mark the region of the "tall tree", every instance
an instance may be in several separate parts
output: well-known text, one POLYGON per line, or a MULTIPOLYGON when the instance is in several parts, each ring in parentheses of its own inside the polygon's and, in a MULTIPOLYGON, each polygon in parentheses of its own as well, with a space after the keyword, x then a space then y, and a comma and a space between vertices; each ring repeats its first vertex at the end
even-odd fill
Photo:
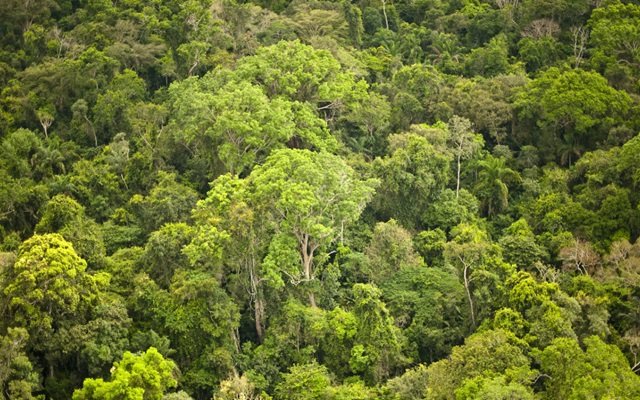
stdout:
POLYGON ((267 253, 271 233, 268 220, 261 217, 260 210, 254 207, 248 180, 227 174, 219 177, 211 184, 211 189, 204 200, 200 201, 193 213, 196 225, 205 238, 213 239, 217 235, 211 235, 211 230, 215 228, 229 235, 229 240, 225 240, 221 243, 225 268, 228 272, 228 287, 237 302, 244 302, 248 294, 249 308, 253 308, 253 314, 257 339, 260 343, 264 336, 267 314, 267 306, 265 292, 266 277, 262 267, 262 262, 267 253))
MULTIPOLYGON (((357 219, 367 203, 372 197, 377 181, 373 179, 363 180, 339 157, 326 153, 316 153, 306 150, 287 150, 275 151, 263 165, 256 167, 249 178, 259 208, 265 211, 274 224, 276 233, 271 242, 265 264, 271 279, 282 282, 283 274, 293 286, 303 283, 311 284, 316 280, 315 267, 322 262, 329 251, 328 246, 336 240, 343 237, 346 226, 357 219)), ((309 304, 316 306, 314 290, 310 288, 308 292, 309 304)))
POLYGON ((461 170, 461 162, 472 157, 482 148, 484 144, 481 136, 473 132, 471 122, 465 118, 457 116, 453 116, 447 125, 449 134, 448 141, 456 160, 456 199, 459 195, 461 170))

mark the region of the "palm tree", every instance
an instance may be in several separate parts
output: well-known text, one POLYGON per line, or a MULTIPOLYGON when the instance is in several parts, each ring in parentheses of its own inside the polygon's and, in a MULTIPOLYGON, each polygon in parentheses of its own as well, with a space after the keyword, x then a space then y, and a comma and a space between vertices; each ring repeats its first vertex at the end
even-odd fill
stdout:
POLYGON ((478 162, 480 169, 474 191, 476 195, 480 200, 486 216, 491 216, 504 209, 508 206, 509 188, 508 184, 518 183, 521 179, 520 175, 505 164, 505 158, 490 156, 478 162))
POLYGON ((50 177, 62 173, 62 174, 66 173, 65 163, 65 159, 61 151, 53 145, 40 146, 37 151, 32 157, 31 161, 33 169, 43 177, 50 177))
POLYGON ((558 151, 561 165, 571 167, 573 162, 579 158, 585 150, 585 146, 576 139, 575 135, 569 134, 564 136, 564 140, 560 146, 558 147, 558 151))

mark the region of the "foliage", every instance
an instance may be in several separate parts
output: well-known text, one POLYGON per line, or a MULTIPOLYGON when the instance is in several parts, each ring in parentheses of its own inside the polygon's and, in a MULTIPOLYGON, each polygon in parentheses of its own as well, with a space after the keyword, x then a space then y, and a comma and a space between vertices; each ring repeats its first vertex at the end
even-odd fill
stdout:
POLYGON ((144 354, 136 355, 126 351, 121 361, 114 363, 111 373, 111 380, 106 382, 102 378, 94 379, 90 378, 85 380, 83 388, 75 391, 73 395, 73 400, 94 399, 162 399, 165 391, 176 386, 177 382, 175 378, 176 368, 174 361, 165 359, 155 348, 151 347, 144 354))
POLYGON ((236 400, 299 399, 352 400, 636 398, 640 365, 640 99, 640 4, 630 0, 340 0, 122 0, 0 0, 0 399, 69 398, 236 400))

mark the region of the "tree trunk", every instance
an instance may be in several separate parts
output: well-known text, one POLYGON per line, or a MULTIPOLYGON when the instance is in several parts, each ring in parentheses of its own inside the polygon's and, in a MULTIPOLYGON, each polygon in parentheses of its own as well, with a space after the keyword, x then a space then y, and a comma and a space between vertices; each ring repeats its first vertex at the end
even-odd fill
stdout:
POLYGON ((456 194, 456 199, 458 198, 460 186, 460 182, 461 164, 461 157, 462 156, 458 155, 457 160, 457 175, 456 194))
MULTIPOLYGON (((313 253, 314 249, 310 246, 308 234, 303 234, 303 241, 301 245, 301 251, 303 266, 304 277, 307 284, 311 283, 313 276, 312 271, 313 253)), ((310 307, 316 307, 315 295, 312 290, 309 290, 308 296, 310 307)))
POLYGON ((255 268, 255 258, 251 257, 248 268, 250 281, 251 291, 250 293, 253 301, 254 313, 255 326, 257 338, 259 343, 262 343, 264 334, 265 312, 265 303, 262 292, 259 287, 259 282, 255 268))
POLYGON ((231 336, 233 343, 234 341, 235 348, 237 352, 240 352, 240 340, 238 328, 232 328, 231 331, 231 336))
POLYGON ((315 298, 315 295, 311 290, 308 295, 309 303, 311 307, 316 308, 317 308, 317 306, 315 298))
POLYGON ((387 30, 389 29, 388 16, 387 18, 386 7, 386 0, 382 0, 383 11, 385 22, 385 26, 387 30))
POLYGON ((264 335, 264 301, 257 295, 254 300, 254 315, 256 332, 258 343, 262 343, 264 335))

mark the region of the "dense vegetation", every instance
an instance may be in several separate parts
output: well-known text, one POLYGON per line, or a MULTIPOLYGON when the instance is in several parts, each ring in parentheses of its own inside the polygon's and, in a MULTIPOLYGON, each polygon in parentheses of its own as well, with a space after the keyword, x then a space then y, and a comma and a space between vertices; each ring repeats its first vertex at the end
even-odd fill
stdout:
POLYGON ((640 169, 640 2, 615 0, 255 0, 1 0, 0 13, 0 399, 331 399, 335 400, 490 399, 640 399, 640 169))

